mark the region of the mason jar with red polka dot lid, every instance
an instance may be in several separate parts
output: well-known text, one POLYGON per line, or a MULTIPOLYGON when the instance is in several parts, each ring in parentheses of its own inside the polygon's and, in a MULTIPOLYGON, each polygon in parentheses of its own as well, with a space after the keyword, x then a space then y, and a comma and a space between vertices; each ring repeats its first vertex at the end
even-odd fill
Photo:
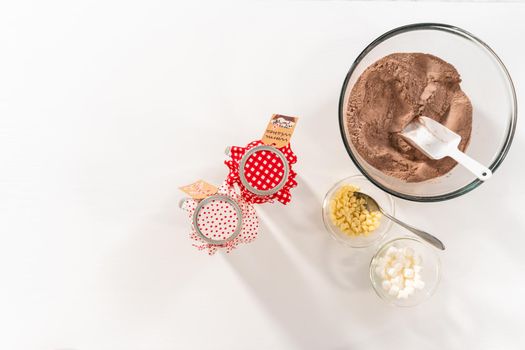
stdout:
POLYGON ((182 201, 180 206, 187 213, 191 223, 191 230, 190 237, 194 242, 194 246, 201 250, 206 250, 211 256, 220 249, 230 252, 241 244, 245 244, 252 241, 257 237, 259 225, 258 218, 255 209, 252 204, 244 200, 236 190, 230 185, 226 183, 219 187, 216 193, 202 199, 187 198, 182 201))

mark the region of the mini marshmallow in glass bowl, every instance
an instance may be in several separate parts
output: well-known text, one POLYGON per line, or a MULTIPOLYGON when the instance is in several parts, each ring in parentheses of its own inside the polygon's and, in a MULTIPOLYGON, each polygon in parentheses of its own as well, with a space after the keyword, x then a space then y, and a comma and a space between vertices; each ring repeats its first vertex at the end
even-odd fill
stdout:
POLYGON ((423 242, 414 238, 403 237, 392 240, 382 245, 372 259, 370 265, 370 278, 374 289, 380 298, 393 305, 404 307, 415 306, 428 299, 435 291, 440 279, 440 263, 438 255, 434 248, 423 242))

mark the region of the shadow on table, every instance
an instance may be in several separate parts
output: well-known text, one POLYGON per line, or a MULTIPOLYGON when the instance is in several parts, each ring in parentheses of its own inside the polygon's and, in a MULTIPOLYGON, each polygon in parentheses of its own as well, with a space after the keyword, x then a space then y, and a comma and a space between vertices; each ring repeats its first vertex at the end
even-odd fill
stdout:
POLYGON ((113 250, 108 251, 107 256, 101 260, 99 274, 99 278, 107 290, 99 302, 106 304, 106 312, 113 313, 112 317, 117 317, 127 323, 126 328, 142 332, 160 317, 164 317, 167 306, 177 301, 178 293, 185 285, 180 281, 187 281, 202 268, 210 259, 203 253, 203 259, 193 259, 191 268, 181 262, 193 258, 194 249, 178 249, 184 247, 191 246, 191 242, 188 238, 188 220, 178 206, 180 195, 171 196, 168 201, 159 206, 158 212, 150 217, 145 217, 144 222, 115 245, 113 250))
POLYGON ((273 226, 279 229, 279 234, 291 242, 293 246, 315 270, 330 282, 347 291, 369 290, 368 266, 375 249, 374 247, 366 248, 350 248, 339 243, 329 234, 324 225, 322 217, 322 202, 324 198, 324 190, 322 196, 316 195, 304 177, 299 179, 300 186, 294 191, 294 200, 284 210, 278 206, 269 206, 262 208, 261 212, 265 215, 265 220, 271 222, 273 226))
POLYGON ((331 238, 324 228, 321 212, 321 199, 316 196, 304 179, 298 179, 301 185, 294 190, 292 202, 285 208, 278 204, 258 206, 261 226, 260 231, 261 236, 257 241, 230 254, 224 254, 225 258, 258 298, 272 317, 282 325, 286 332, 302 349, 322 347, 330 338, 330 343, 345 344, 349 333, 340 325, 332 323, 339 318, 330 314, 330 309, 334 307, 338 308, 337 312, 351 312, 364 323, 374 323, 375 319, 370 316, 370 307, 365 306, 360 300, 376 298, 371 290, 368 275, 368 264, 373 253, 372 249, 353 249, 343 246, 331 238), (339 288, 341 293, 333 292, 334 287, 339 288), (352 300, 352 295, 356 295, 360 299, 352 300), (325 296, 336 300, 322 300, 325 296), (330 307, 325 309, 327 302, 330 307))

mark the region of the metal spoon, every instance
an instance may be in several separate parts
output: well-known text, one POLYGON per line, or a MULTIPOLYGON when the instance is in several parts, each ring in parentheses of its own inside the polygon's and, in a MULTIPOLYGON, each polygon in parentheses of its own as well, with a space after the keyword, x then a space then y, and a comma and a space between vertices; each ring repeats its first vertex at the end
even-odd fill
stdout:
POLYGON ((359 192, 355 192, 356 197, 364 199, 367 208, 370 212, 375 211, 379 211, 385 216, 394 222, 405 228, 424 240, 441 250, 445 250, 445 246, 439 239, 432 235, 409 225, 392 216, 381 208, 377 202, 373 198, 366 194, 359 192))

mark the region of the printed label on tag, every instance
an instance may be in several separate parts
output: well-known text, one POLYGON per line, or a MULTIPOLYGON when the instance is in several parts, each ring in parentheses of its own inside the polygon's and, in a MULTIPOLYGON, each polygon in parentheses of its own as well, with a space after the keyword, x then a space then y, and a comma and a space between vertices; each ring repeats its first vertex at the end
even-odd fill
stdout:
POLYGON ((267 145, 270 145, 279 148, 283 147, 289 144, 291 138, 297 122, 298 118, 296 117, 287 116, 276 114, 274 114, 271 118, 266 130, 262 138, 262 142, 267 145))
POLYGON ((217 187, 202 180, 199 180, 187 186, 180 187, 180 191, 181 190, 190 196, 194 199, 203 199, 217 193, 218 189, 217 187))

